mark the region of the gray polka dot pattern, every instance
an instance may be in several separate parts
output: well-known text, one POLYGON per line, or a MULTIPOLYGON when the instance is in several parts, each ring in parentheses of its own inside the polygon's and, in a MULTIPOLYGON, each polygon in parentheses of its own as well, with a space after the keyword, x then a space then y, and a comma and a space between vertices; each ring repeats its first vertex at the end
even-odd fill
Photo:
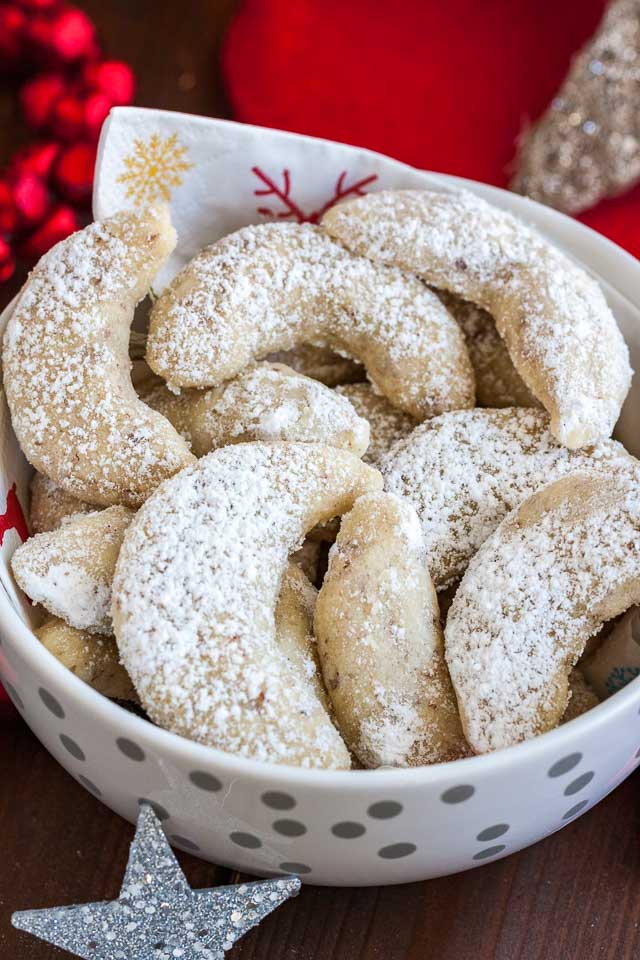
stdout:
POLYGON ((476 839, 481 842, 485 842, 496 839, 499 837, 504 835, 510 828, 508 824, 500 823, 502 824, 496 824, 483 830, 477 835, 476 839))
POLYGON ((138 804, 142 805, 143 803, 147 804, 152 808, 159 820, 164 821, 170 819, 170 813, 163 806, 156 802, 144 797, 138 799, 138 804))
POLYGON ((4 681, 4 686, 12 701, 16 707, 20 710, 24 710, 24 704, 22 699, 13 685, 6 681, 4 681))
POLYGON ((589 801, 587 800, 583 800, 573 806, 563 815, 562 819, 565 820, 571 819, 573 817, 586 807, 589 801))
POLYGON ((199 851, 200 847, 192 841, 179 835, 171 835, 171 842, 183 847, 189 850, 195 851, 199 851))
POLYGON ((416 851, 416 847, 414 844, 406 842, 401 842, 382 847, 378 852, 378 856, 383 859, 399 859, 410 855, 416 851))
POLYGON ((267 791, 261 795, 261 800, 264 805, 272 809, 281 810, 288 810, 293 809, 296 805, 296 801, 294 797, 286 793, 278 791, 267 791))
POLYGON ((295 820, 284 819, 275 821, 272 825, 274 831, 284 836, 293 837, 301 836, 307 832, 306 826, 302 823, 295 820))
POLYGON ((551 778, 555 778, 563 775, 569 772, 577 766, 582 759, 582 754, 578 752, 566 756, 555 763, 551 767, 548 771, 548 776, 551 778))
POLYGON ((497 855, 506 849, 506 845, 500 844, 482 850, 475 854, 472 859, 475 861, 481 861, 497 855))
POLYGON ((84 787, 97 797, 101 797, 102 793, 100 789, 91 781, 83 775, 79 775, 78 780, 84 787))
POLYGON ((116 744, 121 753, 122 753, 129 759, 138 762, 143 762, 145 759, 145 754, 142 748, 132 740, 125 738, 117 738, 116 744))
POLYGON ((345 821, 337 823, 332 826, 331 831, 335 836, 341 839, 354 839, 360 837, 366 832, 366 828, 358 822, 345 821))
POLYGON ((65 749, 76 759, 80 761, 85 761, 85 754, 79 745, 71 738, 64 734, 60 734, 60 741, 65 749))
POLYGON ((279 869, 288 874, 299 874, 301 875, 311 873, 312 868, 305 864, 294 862, 284 862, 279 864, 279 869))
POLYGON ((592 781, 595 775, 594 771, 588 771, 578 777, 574 780, 565 788, 564 793, 565 796, 570 796, 580 791, 592 781))
POLYGON ((448 804, 455 804, 463 802, 469 799, 475 792, 475 788, 471 785, 462 784, 448 789, 442 793, 441 798, 442 802, 448 804))
POLYGON ((370 805, 367 811, 368 816, 377 819, 389 819, 399 815, 402 811, 403 807, 399 802, 393 801, 379 801, 370 805))
POLYGON ((38 693, 41 700, 45 707, 55 716, 59 719, 65 719, 65 711, 57 699, 48 691, 44 688, 39 688, 38 693))
POLYGON ((222 788, 222 783, 218 778, 204 771, 194 771, 189 774, 189 779, 194 785, 202 790, 210 792, 219 792, 222 788))
POLYGON ((230 840, 237 845, 247 849, 259 849, 262 845, 262 841, 257 837, 251 834, 242 832, 232 832, 230 835, 230 840))

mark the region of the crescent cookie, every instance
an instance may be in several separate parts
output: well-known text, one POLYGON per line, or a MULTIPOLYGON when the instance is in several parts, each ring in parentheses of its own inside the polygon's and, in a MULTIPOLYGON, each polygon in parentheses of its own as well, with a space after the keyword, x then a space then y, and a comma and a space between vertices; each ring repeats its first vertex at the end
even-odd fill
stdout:
POLYGON ((112 578, 124 534, 134 514, 125 507, 114 506, 101 511, 71 517, 59 528, 50 532, 37 534, 16 549, 10 561, 17 583, 32 600, 77 629, 108 636, 112 634, 110 611, 112 578))
POLYGON ((114 578, 112 614, 120 653, 146 710, 156 723, 183 736, 246 757, 307 767, 350 767, 349 755, 317 695, 312 681, 283 654, 276 637, 274 611, 289 554, 301 543, 307 530, 317 523, 349 510, 358 496, 382 486, 381 474, 346 451, 320 444, 284 443, 243 443, 218 449, 162 485, 139 511, 125 535, 114 578))
POLYGON ((347 398, 359 416, 368 421, 370 429, 370 443, 362 459, 375 466, 396 442, 411 433, 418 422, 412 417, 396 408, 383 396, 375 392, 370 383, 354 383, 336 387, 335 392, 347 398))
POLYGON ((120 661, 117 646, 113 638, 100 637, 85 630, 79 630, 52 616, 34 632, 45 648, 73 673, 100 693, 110 698, 136 702, 138 699, 130 679, 120 661))
POLYGON ((268 355, 265 359, 270 362, 280 363, 288 366, 303 375, 319 381, 329 387, 334 387, 340 384, 362 381, 365 377, 364 367, 349 357, 338 354, 326 347, 313 346, 312 344, 302 344, 291 350, 277 351, 268 355))
POLYGON ((157 388, 144 400, 168 417, 180 432, 189 436, 194 453, 200 457, 215 448, 230 444, 257 440, 276 441, 319 442, 348 450, 360 457, 368 447, 370 430, 367 421, 359 416, 349 402, 319 382, 299 374, 284 365, 264 363, 253 366, 219 388, 203 391, 184 391, 176 397, 166 388, 157 388))
POLYGON ((563 444, 574 450, 610 436, 632 380, 628 350, 597 281, 532 229, 508 213, 465 191, 446 192, 406 190, 372 193, 329 209, 321 222, 326 231, 353 252, 415 273, 428 283, 475 302, 492 315, 519 375, 551 416, 551 432, 563 444))
POLYGON ((31 531, 36 534, 51 531, 60 526, 63 520, 71 516, 95 511, 95 506, 79 499, 68 493, 44 475, 36 472, 32 478, 30 485, 30 505, 29 518, 31 531))
POLYGON ((463 736, 455 698, 444 659, 442 630, 436 595, 428 573, 419 519, 410 505, 389 493, 374 493, 360 498, 344 517, 316 605, 315 628, 325 682, 341 732, 349 746, 365 767, 420 765, 459 758, 469 752, 463 736))
POLYGON ((352 255, 316 228, 307 224, 269 223, 240 229, 202 251, 180 273, 158 299, 151 312, 146 357, 151 368, 166 380, 170 388, 216 386, 235 376, 255 358, 309 341, 348 353, 364 363, 369 379, 397 406, 419 419, 450 409, 474 406, 473 374, 462 332, 436 296, 415 278, 352 255))
POLYGON ((471 557, 504 517, 539 487, 568 473, 587 470, 598 471, 625 468, 636 462, 618 442, 609 439, 575 453, 560 445, 550 433, 548 416, 542 409, 506 408, 499 410, 480 409, 450 412, 419 425, 405 440, 400 441, 380 464, 387 489, 409 500, 420 515, 431 574, 437 589, 442 589, 463 574, 471 557))
POLYGON ((100 505, 120 503, 137 507, 161 481, 193 461, 187 446, 169 423, 139 400, 131 383, 128 350, 129 330, 135 305, 145 295, 156 272, 176 242, 166 208, 151 208, 141 213, 126 212, 91 225, 59 243, 41 259, 30 276, 9 321, 4 339, 4 383, 15 433, 29 462, 74 497, 100 505))
POLYGON ((568 675, 581 654, 587 639, 604 623, 640 600, 640 475, 631 469, 627 474, 594 475, 574 474, 542 488, 512 512, 483 544, 470 564, 450 608, 445 629, 446 656, 467 740, 476 753, 484 753, 526 740, 557 726, 568 704, 568 675))
POLYGON ((460 325, 464 334, 475 376, 477 405, 485 407, 496 408, 514 406, 535 407, 540 405, 515 368, 504 341, 498 332, 494 321, 491 315, 477 305, 441 290, 438 295, 446 307, 460 325))

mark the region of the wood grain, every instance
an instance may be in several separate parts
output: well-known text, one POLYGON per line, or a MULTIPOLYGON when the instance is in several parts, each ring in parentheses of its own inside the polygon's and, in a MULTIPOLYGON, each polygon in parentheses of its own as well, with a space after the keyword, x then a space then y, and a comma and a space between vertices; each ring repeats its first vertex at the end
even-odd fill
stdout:
MULTIPOLYGON (((394 888, 352 889, 305 888, 298 899, 285 905, 236 946, 229 956, 240 960, 512 960, 636 960, 640 955, 640 775, 635 775, 592 811, 535 847, 499 862, 454 877, 394 888)), ((0 960, 47 960, 62 953, 10 927, 12 910, 112 898, 117 895, 133 830, 83 789, 46 753, 11 706, 0 707, 0 960)), ((110 54, 131 60, 139 78, 138 104, 222 116, 228 112, 216 69, 217 52, 233 3, 229 0, 87 0, 80 4, 94 17, 110 54)), ((14 91, 0 87, 0 163, 25 136, 15 109, 14 91)), ((195 887, 230 881, 229 872, 179 854, 189 882, 195 887)), ((22 281, 21 274, 0 295, 3 306, 22 281)))

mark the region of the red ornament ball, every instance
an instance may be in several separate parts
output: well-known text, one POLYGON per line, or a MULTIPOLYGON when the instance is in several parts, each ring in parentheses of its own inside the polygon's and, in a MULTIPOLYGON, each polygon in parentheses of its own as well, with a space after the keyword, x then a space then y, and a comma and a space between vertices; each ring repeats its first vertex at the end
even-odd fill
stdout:
POLYGON ((18 65, 23 50, 26 19, 22 11, 12 6, 2 5, 0 9, 0 71, 7 72, 18 65))
POLYGON ((28 260, 37 260, 55 244, 64 239, 79 228, 80 224, 79 219, 72 207, 65 205, 59 205, 54 209, 46 220, 31 234, 23 241, 20 247, 20 254, 28 260))
POLYGON ((0 181, 0 234, 7 235, 11 234, 15 231, 17 224, 17 214, 14 197, 13 190, 8 180, 4 179, 0 181))
POLYGON ((78 97, 72 94, 64 94, 53 105, 51 121, 51 128, 54 135, 59 139, 66 141, 76 141, 83 135, 85 126, 85 107, 83 101, 78 97))
POLYGON ((0 238, 0 283, 3 283, 11 277, 15 269, 15 257, 9 245, 4 239, 0 238))
POLYGON ((112 101, 104 94, 98 92, 89 94, 85 101, 83 106, 84 122, 84 131, 86 135, 90 140, 97 141, 103 124, 112 106, 112 101))
POLYGON ((74 7, 64 7, 52 16, 48 14, 35 14, 29 20, 27 32, 29 42, 35 54, 42 62, 64 66, 79 60, 89 59, 97 56, 99 51, 94 24, 84 12, 74 7))
POLYGON ((60 151, 60 146, 56 141, 46 140, 29 144, 16 152, 12 158, 8 172, 9 176, 16 176, 23 173, 33 173, 44 180, 48 180, 57 157, 60 151))
POLYGON ((37 175, 30 173, 24 173, 17 176, 12 182, 13 195, 17 216, 17 228, 27 230, 39 224, 44 218, 48 212, 50 203, 48 190, 46 185, 37 175))
POLYGON ((104 94, 109 100, 112 105, 126 105, 132 102, 135 91, 135 78, 131 67, 123 61, 111 60, 106 60, 99 62, 87 64, 83 71, 83 80, 88 89, 104 94))
POLYGON ((42 73, 25 82, 20 91, 20 102, 27 124, 36 130, 46 127, 51 121, 54 104, 63 94, 65 90, 65 83, 61 74, 55 73, 42 73))
POLYGON ((79 143, 63 149, 56 164, 54 176, 57 189, 63 197, 73 203, 86 203, 91 196, 96 154, 96 147, 89 144, 79 143))

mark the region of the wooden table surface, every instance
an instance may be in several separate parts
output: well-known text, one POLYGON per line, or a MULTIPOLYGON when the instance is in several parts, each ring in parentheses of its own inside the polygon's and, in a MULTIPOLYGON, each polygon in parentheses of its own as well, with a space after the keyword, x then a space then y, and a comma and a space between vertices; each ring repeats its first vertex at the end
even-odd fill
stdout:
MULTIPOLYGON (((640 956, 640 774, 635 774, 596 808, 529 850, 455 877, 398 887, 358 889, 305 888, 299 897, 280 908, 234 948, 229 957, 259 960, 472 960, 631 960, 640 956)), ((13 910, 113 898, 117 895, 133 831, 131 826, 109 811, 56 764, 9 705, 0 705, 0 960, 41 960, 62 956, 61 952, 11 928, 9 917, 13 910)), ((131 61, 139 78, 138 104, 220 116, 229 115, 216 66, 217 50, 234 3, 226 0, 78 0, 98 24, 108 52, 131 61)), ((14 91, 0 88, 0 164, 24 135, 15 108, 14 91)), ((229 872, 179 854, 190 883, 196 888, 236 879, 229 872)), ((21 281, 19 276, 1 292, 2 307, 21 281)))

